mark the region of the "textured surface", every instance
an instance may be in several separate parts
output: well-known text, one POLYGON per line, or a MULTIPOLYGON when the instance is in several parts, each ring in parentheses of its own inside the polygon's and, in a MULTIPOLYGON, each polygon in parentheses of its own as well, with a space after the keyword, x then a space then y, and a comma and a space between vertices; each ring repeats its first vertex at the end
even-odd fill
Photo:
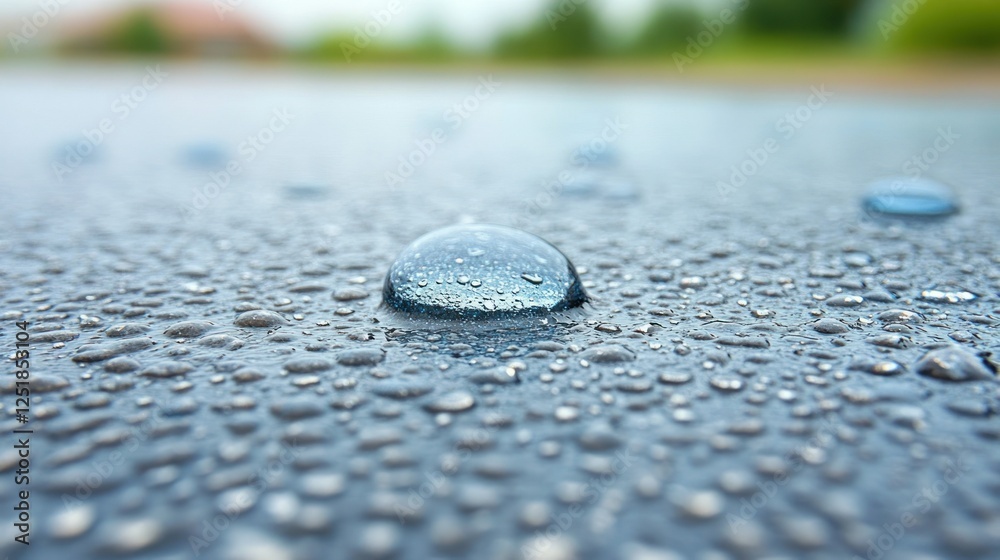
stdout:
MULTIPOLYGON (((243 560, 358 557, 591 558, 986 558, 1000 546, 1000 467, 997 381, 981 353, 998 353, 997 179, 1000 175, 1000 111, 984 100, 836 96, 787 137, 779 123, 808 100, 809 90, 774 94, 532 80, 496 75, 502 85, 457 127, 446 111, 476 91, 477 77, 320 76, 179 67, 124 120, 108 107, 143 78, 142 68, 86 69, 54 75, 7 67, 2 90, 7 140, 0 156, 5 230, 0 247, 0 339, 10 352, 16 320, 30 320, 33 339, 33 546, 13 549, 4 512, 0 553, 24 559, 126 557, 155 560, 199 557, 243 560), (469 326, 405 323, 379 310, 381 282, 397 254, 423 232, 470 221, 511 224, 541 236, 572 256, 593 302, 581 318, 469 326), (872 180, 897 174, 933 145, 943 126, 960 136, 926 171, 955 188, 963 212, 934 223, 869 223, 858 202, 872 180), (604 196, 598 187, 562 197, 562 172, 578 166, 571 151, 604 135, 616 157, 600 174, 634 186, 633 196, 604 196), (57 182, 50 164, 106 116, 117 125, 91 157, 57 182), (385 175, 438 127, 446 137, 402 185, 387 186, 385 175), (285 108, 294 118, 251 160, 239 147, 285 108), (781 145, 742 185, 719 188, 767 139, 781 145), (204 189, 232 157, 244 168, 217 192, 204 189)), ((0 504, 12 503, 14 456, 7 444, 0 452, 0 504)), ((2 386, 4 432, 14 427, 7 375, 2 386)))

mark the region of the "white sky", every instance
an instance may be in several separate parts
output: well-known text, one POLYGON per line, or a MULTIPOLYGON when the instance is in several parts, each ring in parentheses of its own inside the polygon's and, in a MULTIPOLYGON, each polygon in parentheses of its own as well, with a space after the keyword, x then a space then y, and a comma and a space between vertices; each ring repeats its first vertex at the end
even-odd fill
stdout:
MULTIPOLYGON (((423 28, 431 21, 439 22, 448 34, 470 45, 485 44, 499 29, 528 19, 542 7, 548 4, 548 0, 399 0, 404 7, 386 28, 385 37, 406 37, 423 28)), ((390 0, 183 0, 189 2, 227 2, 235 7, 235 11, 242 14, 279 40, 289 43, 310 39, 320 32, 334 28, 346 28, 365 23, 372 18, 372 13, 385 8, 390 0)), ((628 25, 636 21, 653 6, 665 2, 717 3, 725 0, 582 0, 592 2, 610 22, 628 25)), ((56 19, 115 7, 133 5, 165 0, 47 0, 60 3, 62 7, 56 19)), ((39 10, 42 0, 0 0, 0 20, 8 23, 39 10)))

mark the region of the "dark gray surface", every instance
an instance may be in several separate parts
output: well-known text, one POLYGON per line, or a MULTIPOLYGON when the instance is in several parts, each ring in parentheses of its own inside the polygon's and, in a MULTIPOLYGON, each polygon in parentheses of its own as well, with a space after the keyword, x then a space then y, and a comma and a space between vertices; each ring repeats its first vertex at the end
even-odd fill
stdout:
MULTIPOLYGON (((590 558, 865 558, 871 541, 889 545, 882 558, 992 558, 1000 541, 1000 460, 997 380, 947 381, 917 373, 992 375, 978 353, 997 352, 997 178, 1000 174, 1000 112, 996 103, 976 99, 836 94, 787 138, 780 122, 808 100, 809 90, 770 94, 493 76, 502 84, 456 128, 449 108, 475 94, 479 77, 294 74, 178 66, 125 120, 111 109, 114 99, 141 81, 143 68, 3 69, 5 147, 0 154, 5 229, 0 247, 1 340, 11 349, 15 320, 30 320, 33 336, 33 542, 28 550, 0 544, 11 558, 192 558, 192 537, 206 539, 199 558, 276 559, 395 555, 401 558, 590 558), (583 315, 470 326, 402 320, 378 310, 382 277, 399 251, 422 233, 463 221, 513 224, 544 237, 575 262, 593 300, 583 315), (859 198, 871 180, 905 173, 907 162, 931 147, 943 126, 960 135, 926 172, 954 187, 963 211, 941 222, 875 224, 860 214, 859 198), (615 188, 562 189, 555 180, 574 164, 572 150, 606 132, 619 163, 596 173, 615 188), (117 125, 93 157, 59 182, 51 171, 52 156, 107 116, 117 125), (384 175, 438 126, 446 138, 404 184, 389 188, 384 175), (246 165, 220 195, 185 220, 181 212, 229 157, 246 165), (245 161, 238 147, 284 107, 295 117, 253 161, 245 161), (781 147, 738 189, 717 186, 770 137, 781 147), (942 343, 949 358, 918 368, 920 358, 942 343), (917 524, 896 530, 908 512, 917 524)), ((11 504, 13 455, 0 449, 0 502, 11 504)), ((12 395, 3 390, 4 430, 13 428, 12 395)))

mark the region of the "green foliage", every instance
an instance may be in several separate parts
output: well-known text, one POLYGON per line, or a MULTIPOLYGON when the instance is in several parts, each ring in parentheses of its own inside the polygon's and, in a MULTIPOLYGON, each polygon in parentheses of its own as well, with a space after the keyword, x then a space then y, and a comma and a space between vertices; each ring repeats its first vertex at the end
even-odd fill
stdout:
MULTIPOLYGON (((659 4, 633 34, 603 26, 593 0, 551 0, 527 25, 502 32, 488 53, 469 52, 454 44, 442 30, 432 24, 420 35, 404 42, 377 35, 369 38, 361 27, 331 32, 294 53, 301 58, 331 63, 376 62, 398 63, 473 60, 485 55, 500 60, 536 60, 569 61, 616 57, 620 59, 652 57, 667 59, 705 29, 705 21, 717 18, 724 7, 735 12, 737 19, 724 39, 710 47, 719 54, 752 58, 772 52, 786 53, 792 56, 809 56, 810 45, 828 51, 850 52, 856 45, 873 50, 884 47, 903 52, 1000 52, 1000 0, 725 0, 703 13, 695 2, 659 4), (873 44, 864 44, 865 34, 875 37, 873 44)), ((177 54, 183 46, 163 28, 150 8, 135 9, 106 35, 68 46, 75 52, 120 53, 146 55, 177 54)))
POLYGON ((352 63, 357 62, 370 63, 439 62, 455 59, 460 55, 441 31, 436 28, 430 28, 413 41, 402 44, 392 44, 376 39, 369 39, 360 34, 347 31, 334 32, 323 36, 297 53, 302 58, 312 61, 330 63, 352 63))
MULTIPOLYGON (((736 13, 735 29, 710 49, 724 55, 747 57, 804 56, 837 52, 858 54, 854 47, 871 48, 859 39, 858 30, 879 36, 876 44, 907 52, 940 51, 1000 51, 1000 0, 728 0, 715 5, 707 14, 699 10, 696 3, 666 3, 655 9, 632 37, 603 26, 591 0, 551 0, 527 25, 501 33, 489 54, 500 60, 584 60, 611 57, 669 57, 705 29, 705 21, 717 18, 724 7, 736 13), (894 25, 893 11, 909 4, 920 4, 916 10, 911 10, 894 25)), ((470 59, 481 55, 464 51, 452 43, 440 29, 432 27, 417 39, 402 43, 391 43, 378 36, 359 45, 356 35, 346 31, 327 35, 299 54, 311 59, 333 62, 419 62, 470 59)), ((150 22, 135 21, 132 26, 131 42, 152 50, 159 44, 150 22)))
POLYGON ((819 35, 834 36, 846 36, 849 32, 855 16, 865 0, 744 0, 748 3, 740 18, 740 26, 747 34, 756 35, 815 36, 819 35))
POLYGON ((165 54, 170 51, 170 42, 165 31, 161 28, 153 13, 147 9, 142 9, 134 12, 127 17, 112 34, 104 48, 114 52, 131 53, 145 55, 165 54))
POLYGON ((337 61, 346 61, 346 57, 362 59, 363 51, 356 54, 351 50, 354 45, 354 39, 351 33, 346 31, 335 31, 318 37, 305 47, 296 52, 302 58, 318 61, 332 62, 337 61))
POLYGON ((642 55, 661 55, 668 54, 684 46, 689 37, 694 37, 702 28, 702 14, 692 6, 686 5, 668 6, 657 8, 642 27, 637 37, 628 50, 629 54, 642 55))
POLYGON ((598 18, 588 3, 576 4, 568 0, 550 3, 537 20, 525 28, 502 35, 495 44, 494 51, 497 56, 503 58, 528 59, 559 59, 592 58, 604 54, 607 50, 607 43, 598 18))
POLYGON ((426 30, 413 42, 407 46, 408 49, 415 58, 420 60, 441 61, 456 58, 458 54, 455 47, 451 43, 446 34, 441 28, 432 26, 426 30))
POLYGON ((1000 52, 1000 0, 927 0, 909 14, 902 9, 903 0, 898 0, 889 4, 879 14, 878 26, 881 39, 886 38, 891 49, 902 51, 929 52, 1000 52))

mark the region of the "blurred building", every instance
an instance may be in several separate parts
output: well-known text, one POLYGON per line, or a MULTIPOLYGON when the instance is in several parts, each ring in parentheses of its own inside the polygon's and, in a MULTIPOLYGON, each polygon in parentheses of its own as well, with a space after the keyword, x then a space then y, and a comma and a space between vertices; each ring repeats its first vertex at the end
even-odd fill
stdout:
POLYGON ((195 58, 206 57, 264 57, 276 54, 281 50, 277 45, 242 16, 237 8, 219 12, 213 4, 186 2, 166 2, 122 9, 69 21, 60 28, 54 40, 55 46, 63 54, 140 54, 182 56, 195 58))

